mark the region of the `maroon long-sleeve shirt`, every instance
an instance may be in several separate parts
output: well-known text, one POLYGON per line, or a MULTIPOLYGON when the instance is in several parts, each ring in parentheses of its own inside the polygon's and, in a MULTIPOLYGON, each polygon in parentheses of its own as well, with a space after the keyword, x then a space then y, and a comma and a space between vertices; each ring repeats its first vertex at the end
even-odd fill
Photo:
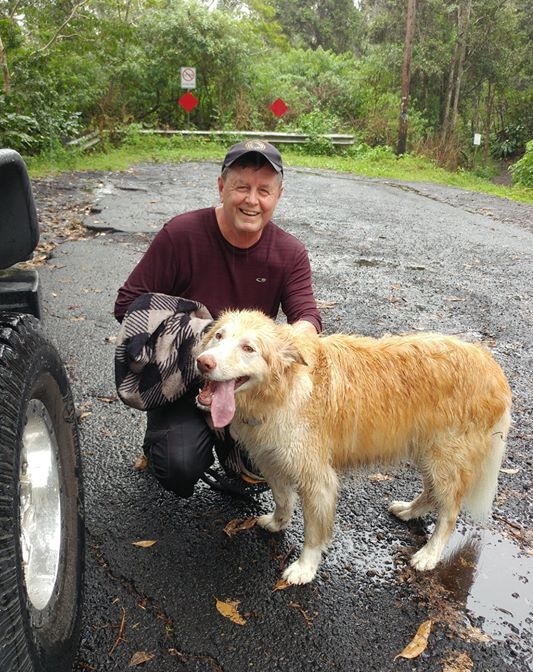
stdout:
POLYGON ((321 319, 312 290, 310 265, 306 249, 300 241, 271 222, 266 225, 259 241, 248 249, 236 248, 226 241, 219 230, 214 207, 178 215, 168 222, 157 235, 144 255, 119 291, 115 306, 115 317, 121 321, 131 302, 140 294, 155 292, 192 299, 204 304, 215 319, 223 309, 258 309, 275 318, 281 308, 290 324, 302 319, 309 321, 321 332, 321 319))

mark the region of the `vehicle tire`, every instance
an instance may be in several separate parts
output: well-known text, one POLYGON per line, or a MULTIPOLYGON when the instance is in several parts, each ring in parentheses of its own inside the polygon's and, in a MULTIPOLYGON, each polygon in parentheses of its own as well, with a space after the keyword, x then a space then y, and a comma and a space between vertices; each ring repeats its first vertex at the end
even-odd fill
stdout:
POLYGON ((44 337, 39 321, 32 316, 0 312, 0 672, 64 672, 71 670, 77 651, 80 627, 84 566, 84 515, 80 455, 74 403, 66 373, 57 351, 44 337))

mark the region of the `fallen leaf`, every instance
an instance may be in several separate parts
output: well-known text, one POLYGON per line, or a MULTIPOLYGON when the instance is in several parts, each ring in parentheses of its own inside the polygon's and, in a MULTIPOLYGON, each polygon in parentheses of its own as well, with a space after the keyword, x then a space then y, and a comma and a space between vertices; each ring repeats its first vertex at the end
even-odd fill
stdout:
POLYGON ((474 627, 470 627, 464 632, 464 636, 463 638, 467 641, 477 643, 486 643, 491 641, 491 637, 478 628, 474 627))
POLYGON ((465 653, 453 653, 448 659, 444 661, 442 672, 470 672, 473 668, 474 664, 470 657, 465 653))
POLYGON ((520 469, 518 468, 500 468, 500 472, 505 474, 512 475, 519 473, 520 469))
POLYGON ((290 587, 291 585, 285 579, 281 578, 276 582, 276 583, 273 590, 274 592, 280 590, 284 590, 290 587))
POLYGON ((149 461, 146 455, 142 454, 144 455, 139 455, 136 459, 134 463, 134 468, 137 470, 142 471, 146 469, 148 467, 149 461))
POLYGON ((303 608, 300 604, 294 602, 290 602, 289 607, 296 609, 300 612, 304 619, 308 627, 312 627, 313 623, 312 619, 309 615, 308 611, 303 608))
POLYGON ((127 667, 137 666, 144 663, 150 661, 155 655, 144 651, 139 651, 134 653, 127 667))
POLYGON ((115 395, 111 396, 97 396, 97 399, 102 402, 110 404, 115 402, 118 401, 118 397, 115 395))
POLYGON ((220 614, 226 618, 237 624, 242 625, 246 625, 246 620, 239 614, 238 609, 240 602, 235 600, 231 600, 223 601, 215 597, 216 603, 216 607, 220 614))
POLYGON ((334 307, 339 304, 337 303, 339 302, 335 301, 317 300, 316 303, 318 308, 323 309, 329 309, 334 307))
POLYGON ((240 532, 248 530, 255 526, 257 522, 257 518, 253 517, 244 520, 238 519, 234 519, 228 522, 228 523, 224 528, 224 533, 231 538, 240 532))
POLYGON ((157 543, 157 540, 141 540, 143 541, 132 542, 132 545, 137 546, 135 547, 147 548, 151 547, 157 543))
POLYGON ((379 473, 369 474, 368 479, 372 482, 379 482, 393 480, 393 477, 389 475, 379 473))
POLYGON ((411 641, 400 653, 395 656, 394 660, 400 657, 408 659, 412 659, 417 657, 426 649, 432 624, 432 620, 427 620, 420 625, 414 637, 411 641))

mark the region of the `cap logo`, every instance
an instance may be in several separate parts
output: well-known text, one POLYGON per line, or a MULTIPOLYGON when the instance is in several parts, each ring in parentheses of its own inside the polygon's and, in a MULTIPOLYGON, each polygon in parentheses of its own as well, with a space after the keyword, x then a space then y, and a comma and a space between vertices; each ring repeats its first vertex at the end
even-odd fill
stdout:
POLYGON ((249 151, 262 151, 266 149, 267 145, 263 142, 259 140, 249 140, 244 143, 244 147, 249 151))

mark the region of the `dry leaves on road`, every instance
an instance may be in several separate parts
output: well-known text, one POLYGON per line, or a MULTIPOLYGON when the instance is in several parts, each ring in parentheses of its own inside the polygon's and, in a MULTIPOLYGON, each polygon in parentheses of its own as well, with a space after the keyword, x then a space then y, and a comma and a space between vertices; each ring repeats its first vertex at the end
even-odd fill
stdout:
POLYGON ((255 526, 257 522, 257 518, 252 517, 247 519, 234 519, 228 522, 224 529, 224 533, 231 538, 240 532, 248 530, 255 526))
POLYGON ((368 480, 372 482, 380 482, 394 480, 394 477, 386 474, 383 474, 378 472, 369 475, 368 480))
POLYGON ((474 664, 470 657, 465 653, 452 653, 444 663, 443 667, 442 672, 470 672, 473 670, 474 664))
POLYGON ((156 544, 158 540, 140 540, 142 541, 132 542, 132 545, 142 548, 149 548, 156 544))
POLYGON ((136 457, 134 464, 134 468, 139 471, 143 471, 147 469, 149 464, 149 460, 147 456, 143 454, 136 457))
POLYGON ((420 625, 414 637, 411 641, 394 659, 395 660, 400 657, 402 658, 411 659, 418 657, 427 647, 429 635, 431 630, 432 622, 431 620, 427 620, 420 625))
POLYGON ((137 666, 149 661, 154 658, 154 654, 149 653, 144 651, 139 651, 134 653, 128 665, 130 667, 137 666))
POLYGON ((219 613, 226 618, 235 623, 241 625, 245 625, 246 621, 239 612, 238 609, 240 602, 236 600, 230 600, 222 601, 215 597, 216 603, 216 607, 219 613))

